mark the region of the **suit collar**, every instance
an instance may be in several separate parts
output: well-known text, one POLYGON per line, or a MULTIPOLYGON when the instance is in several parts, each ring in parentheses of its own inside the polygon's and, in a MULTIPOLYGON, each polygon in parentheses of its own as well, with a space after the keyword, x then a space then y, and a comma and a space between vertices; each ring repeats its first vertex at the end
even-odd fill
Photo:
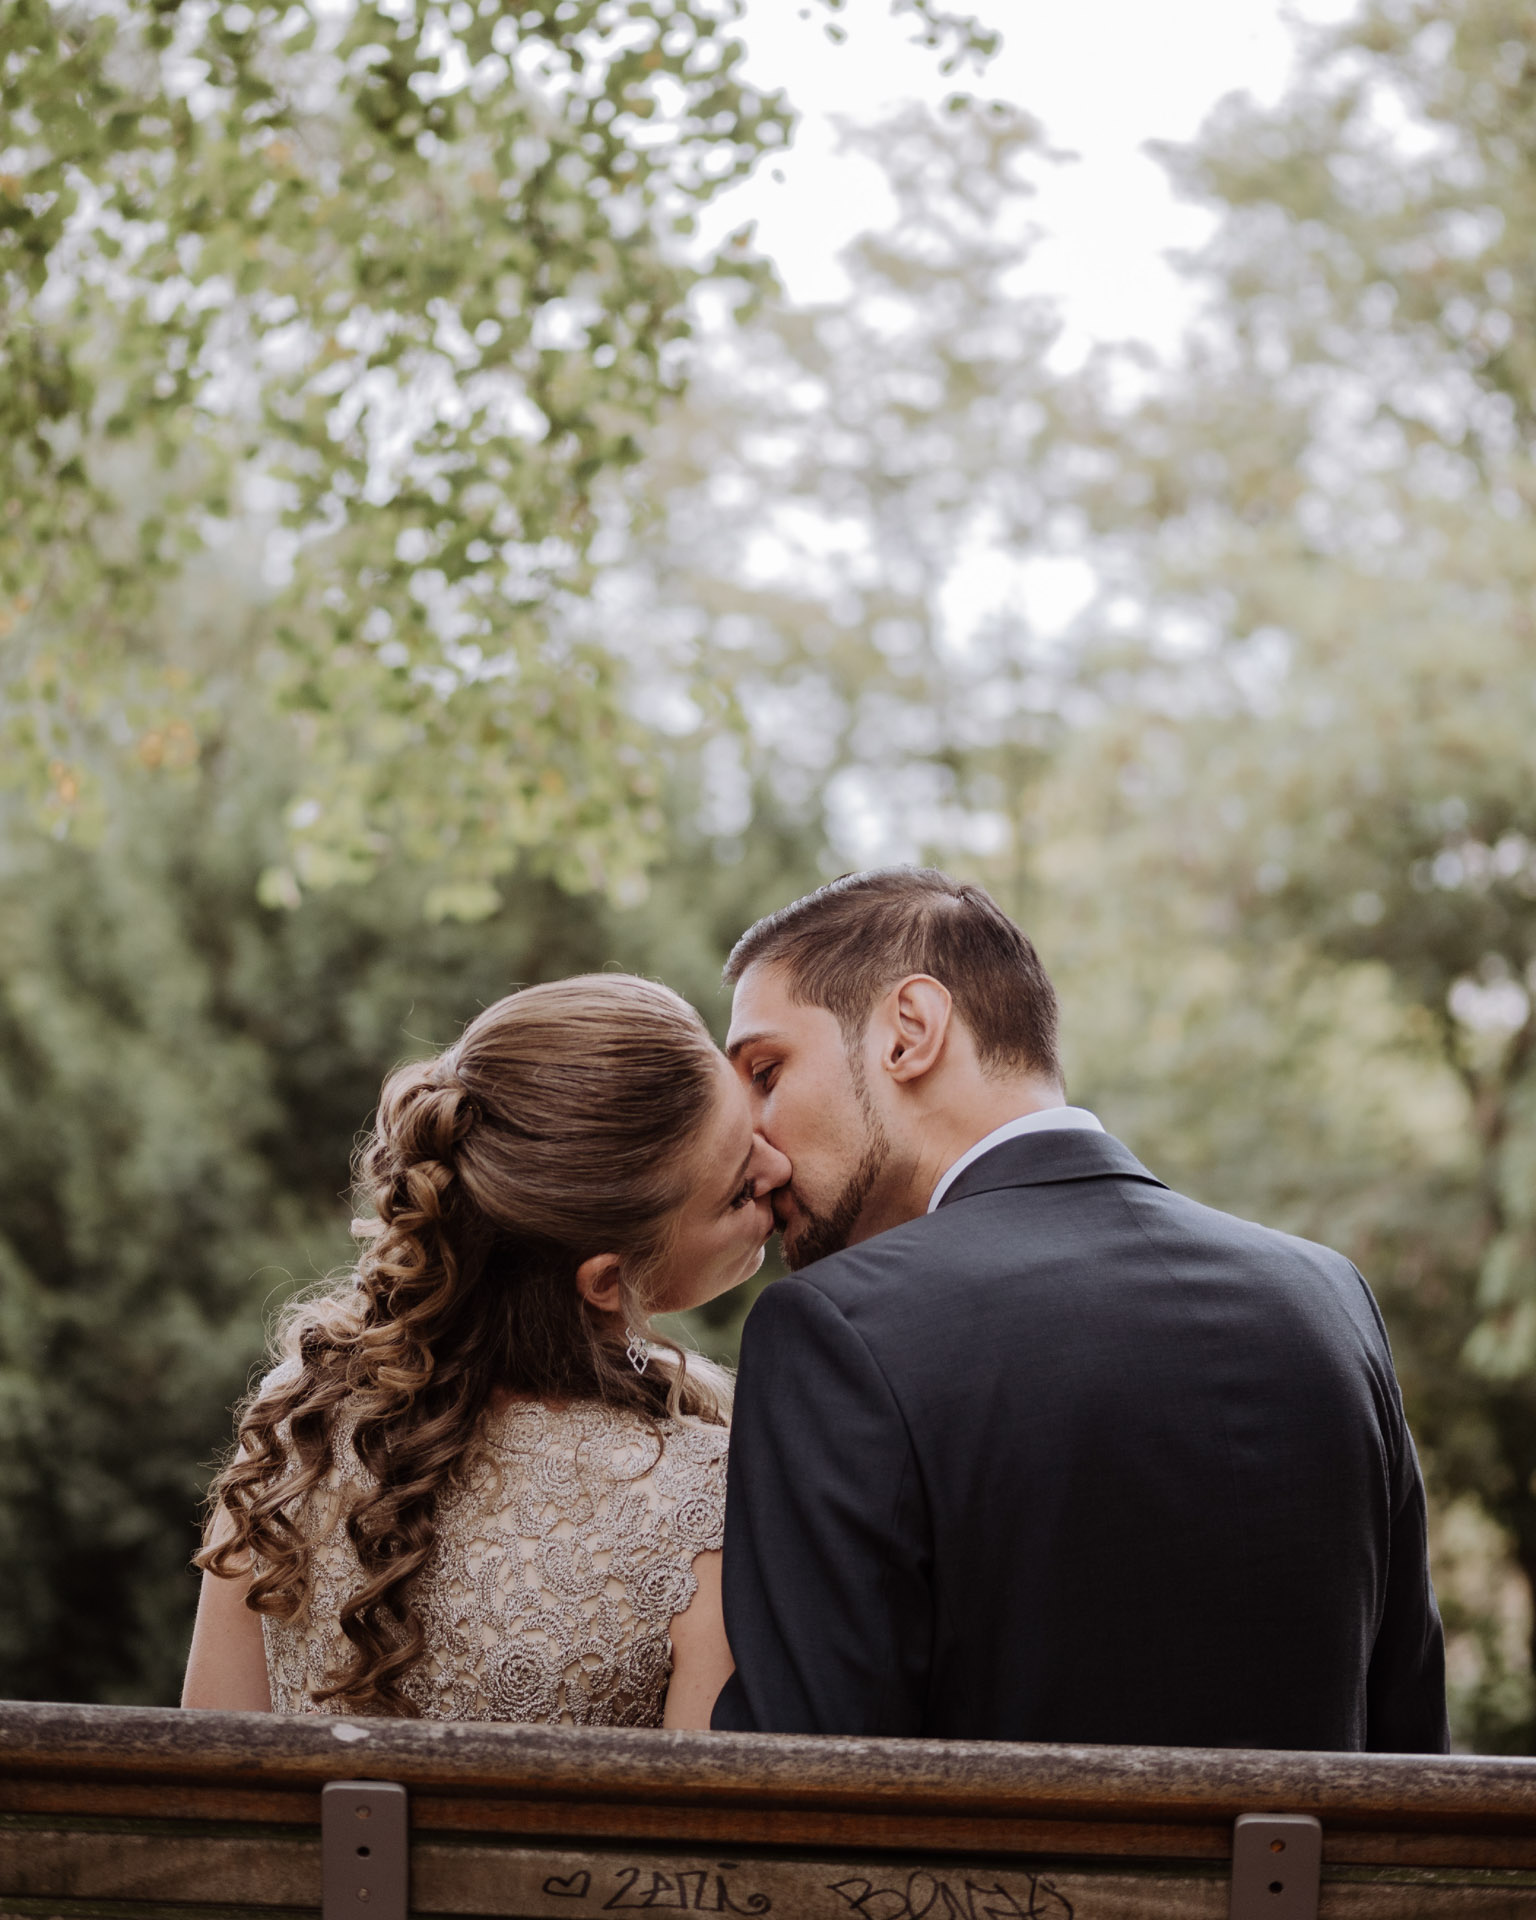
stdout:
POLYGON ((1101 1132, 1055 1130, 1018 1136, 988 1151, 963 1171, 944 1194, 936 1211, 941 1211, 956 1202, 981 1193, 1009 1188, 1111 1178, 1129 1178, 1164 1188, 1166 1184, 1149 1173, 1117 1138, 1101 1132))

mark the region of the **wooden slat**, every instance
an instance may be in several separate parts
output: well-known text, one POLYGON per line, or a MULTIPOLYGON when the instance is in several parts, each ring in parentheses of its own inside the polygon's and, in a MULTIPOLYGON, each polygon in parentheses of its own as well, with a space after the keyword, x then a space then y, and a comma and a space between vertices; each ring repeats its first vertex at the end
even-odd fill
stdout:
MULTIPOLYGON (((1091 1822, 943 1823, 859 1822, 846 1814, 819 1821, 803 1816, 737 1814, 723 1837, 732 1846, 855 1847, 878 1853, 991 1853, 1043 1858, 1227 1861, 1231 1828, 1091 1822)), ((651 1822, 643 1809, 610 1809, 607 1824, 587 1810, 524 1804, 481 1807, 469 1801, 451 1803, 452 1819, 439 1818, 433 1803, 417 1800, 411 1809, 414 1831, 492 1835, 557 1844, 588 1840, 610 1845, 625 1837, 649 1844, 668 1840, 697 1847, 722 1838, 723 1819, 689 1822, 668 1812, 651 1822)), ((1536 1871, 1536 1836, 1364 1831, 1328 1826, 1325 1830, 1324 1860, 1340 1866, 1536 1871)), ((63 1818, 98 1826, 103 1817, 126 1815, 146 1827, 186 1816, 186 1795, 163 1796, 155 1787, 142 1787, 126 1806, 86 1782, 65 1793, 38 1784, 32 1821, 53 1827, 63 1818)), ((215 1813, 187 1822, 204 1828, 234 1830, 228 1793, 219 1795, 215 1813)), ((17 1817, 0 1813, 0 1832, 17 1817)))
MULTIPOLYGON (((1095 1856, 1144 1859, 1227 1860, 1230 1848, 1230 1825, 1184 1826, 1103 1821, 903 1821, 896 1816, 875 1820, 844 1814, 823 1817, 777 1812, 659 1809, 514 1802, 483 1804, 466 1798, 449 1802, 413 1799, 413 1823, 417 1831, 505 1834, 519 1838, 610 1843, 621 1838, 692 1845, 860 1847, 876 1851, 1009 1853, 1028 1857, 1095 1856)), ((1337 1864, 1536 1870, 1536 1835, 1353 1830, 1326 1826, 1324 1859, 1337 1864)), ((91 1819, 100 1816, 183 1818, 218 1825, 237 1820, 243 1808, 228 1788, 206 1796, 184 1789, 103 1787, 93 1782, 37 1781, 7 1811, 91 1819)), ((275 1824, 318 1814, 318 1794, 291 1799, 258 1794, 252 1819, 275 1824)))
POLYGON ((170 1710, 11 1704, 0 1708, 0 1779, 182 1784, 197 1790, 229 1788, 243 1806, 267 1805, 280 1818, 328 1779, 358 1775, 400 1780, 438 1808, 463 1800, 832 1812, 998 1821, 1081 1819, 1192 1826, 1225 1825, 1243 1811, 1281 1807, 1354 1828, 1530 1833, 1536 1794, 1536 1763, 1531 1760, 1027 1745, 520 1727, 491 1724, 179 1713, 170 1710))
POLYGON ((8 1896, 80 1900, 118 1899, 139 1902, 223 1902, 261 1907, 319 1907, 320 1838, 273 1837, 258 1830, 239 1837, 57 1830, 0 1830, 0 1885, 8 1896))
MULTIPOLYGON (((1041 1862, 1026 1870, 1017 1861, 929 1860, 738 1853, 728 1858, 628 1849, 580 1850, 418 1840, 412 1856, 412 1911, 442 1916, 522 1916, 529 1920, 587 1920, 601 1913, 642 1911, 794 1916, 796 1920, 911 1920, 1016 1920, 1016 1916, 1121 1920, 1167 1915, 1189 1920, 1225 1914, 1225 1865, 1117 1868, 1080 1861, 1041 1862)), ((0 1877, 8 1904, 44 1902, 63 1909, 112 1902, 148 1909, 216 1904, 267 1920, 318 1904, 319 1848, 315 1838, 279 1832, 157 1837, 149 1832, 15 1829, 0 1833, 0 1877)), ((1536 1874, 1340 1870, 1328 1875, 1325 1912, 1418 1916, 1536 1910, 1536 1874)))
POLYGON ((484 1725, 0 1705, 0 1920, 313 1920, 318 1906, 319 1792, 329 1778, 401 1780, 411 1791, 413 1912, 494 1920, 585 1920, 605 1912, 716 1912, 820 1920, 1224 1920, 1231 1822, 1242 1811, 1315 1812, 1324 1825, 1324 1920, 1536 1920, 1536 1761, 1059 1747, 570 1730, 484 1725))
POLYGON ((111 1900, 56 1900, 0 1895, 0 1920, 320 1920, 320 1909, 254 1909, 244 1905, 222 1905, 170 1903, 146 1903, 111 1900))

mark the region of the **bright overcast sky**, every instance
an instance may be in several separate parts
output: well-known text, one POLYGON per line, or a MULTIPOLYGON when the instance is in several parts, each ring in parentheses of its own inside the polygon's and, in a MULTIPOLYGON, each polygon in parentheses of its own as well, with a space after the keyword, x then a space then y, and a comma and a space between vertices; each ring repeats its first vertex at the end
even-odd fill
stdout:
POLYGON ((1158 166, 1142 149, 1150 139, 1190 140, 1219 98, 1241 89, 1272 100, 1287 82, 1295 44, 1292 20, 1331 22, 1353 11, 1349 0, 975 0, 975 12, 1005 35, 1003 50, 984 78, 942 79, 932 55, 912 45, 913 20, 891 17, 890 0, 851 0, 836 18, 849 35, 840 47, 828 41, 823 0, 748 0, 744 30, 750 53, 748 74, 757 84, 785 88, 803 115, 793 152, 723 200, 709 223, 716 233, 756 219, 759 244, 776 260, 793 297, 815 300, 840 289, 835 254, 854 231, 880 223, 890 205, 873 165, 837 155, 834 115, 865 119, 906 98, 938 99, 961 84, 1012 100, 1042 121, 1051 144, 1081 156, 1073 165, 1055 170, 1039 196, 1039 221, 1049 236, 1032 262, 1035 283, 1062 295, 1069 342, 1136 337, 1172 346, 1190 309, 1165 251, 1196 243, 1209 228, 1205 214, 1174 199, 1158 166))
MULTIPOLYGON (((1348 18, 1355 0, 969 0, 984 21, 1003 31, 1003 50, 984 75, 943 78, 932 55, 912 44, 913 20, 891 16, 891 0, 850 0, 834 18, 848 33, 841 46, 828 41, 824 0, 746 0, 747 75, 759 86, 784 88, 802 116, 793 149, 711 208, 703 237, 716 241, 747 220, 756 221, 758 245, 774 259, 793 299, 835 298, 845 286, 836 255, 857 231, 886 223, 895 208, 874 163, 839 155, 835 119, 870 120, 906 100, 938 101, 959 86, 1015 102, 1042 123, 1049 145, 1077 155, 1073 164, 1039 169, 1035 220, 1045 236, 1028 264, 1027 284, 1060 299, 1064 330, 1058 353, 1074 359, 1096 341, 1138 338, 1165 352, 1174 348, 1193 309, 1193 294, 1166 257, 1169 250, 1197 246, 1210 230, 1210 215, 1176 199, 1146 143, 1192 140, 1218 100, 1239 91, 1274 101, 1291 77, 1299 30, 1348 18)), ((1006 552, 987 548, 963 552, 939 600, 947 643, 963 648, 984 622, 1003 612, 1045 643, 1065 630, 1095 589, 1090 557, 1006 552)), ((934 822, 921 792, 897 796, 850 768, 831 794, 829 826, 841 860, 857 864, 917 857, 923 835, 909 831, 909 802, 930 836, 934 822)))

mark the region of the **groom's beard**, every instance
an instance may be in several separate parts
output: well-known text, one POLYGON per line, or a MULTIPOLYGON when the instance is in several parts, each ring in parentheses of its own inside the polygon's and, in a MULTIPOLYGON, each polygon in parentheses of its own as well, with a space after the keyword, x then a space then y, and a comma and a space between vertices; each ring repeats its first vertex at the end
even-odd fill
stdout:
POLYGON ((797 1271, 848 1246, 873 1188, 884 1171, 891 1152, 889 1139, 877 1122, 872 1120, 864 1154, 829 1210, 818 1214, 800 1204, 796 1221, 782 1228, 781 1247, 787 1269, 797 1271))

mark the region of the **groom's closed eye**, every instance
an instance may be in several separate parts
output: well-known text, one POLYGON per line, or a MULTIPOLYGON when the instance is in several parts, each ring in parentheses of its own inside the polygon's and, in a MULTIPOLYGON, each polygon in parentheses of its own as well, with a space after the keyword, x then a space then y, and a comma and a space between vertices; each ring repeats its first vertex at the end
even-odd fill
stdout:
POLYGON ((760 1053, 758 1048, 777 1044, 778 1036, 766 1030, 746 1031, 727 1045, 727 1057, 754 1090, 766 1092, 778 1070, 781 1061, 777 1057, 760 1053))
POLYGON ((770 1061, 760 1064, 753 1065, 748 1076, 751 1086, 760 1093, 766 1094, 771 1088, 778 1074, 780 1062, 770 1061))

